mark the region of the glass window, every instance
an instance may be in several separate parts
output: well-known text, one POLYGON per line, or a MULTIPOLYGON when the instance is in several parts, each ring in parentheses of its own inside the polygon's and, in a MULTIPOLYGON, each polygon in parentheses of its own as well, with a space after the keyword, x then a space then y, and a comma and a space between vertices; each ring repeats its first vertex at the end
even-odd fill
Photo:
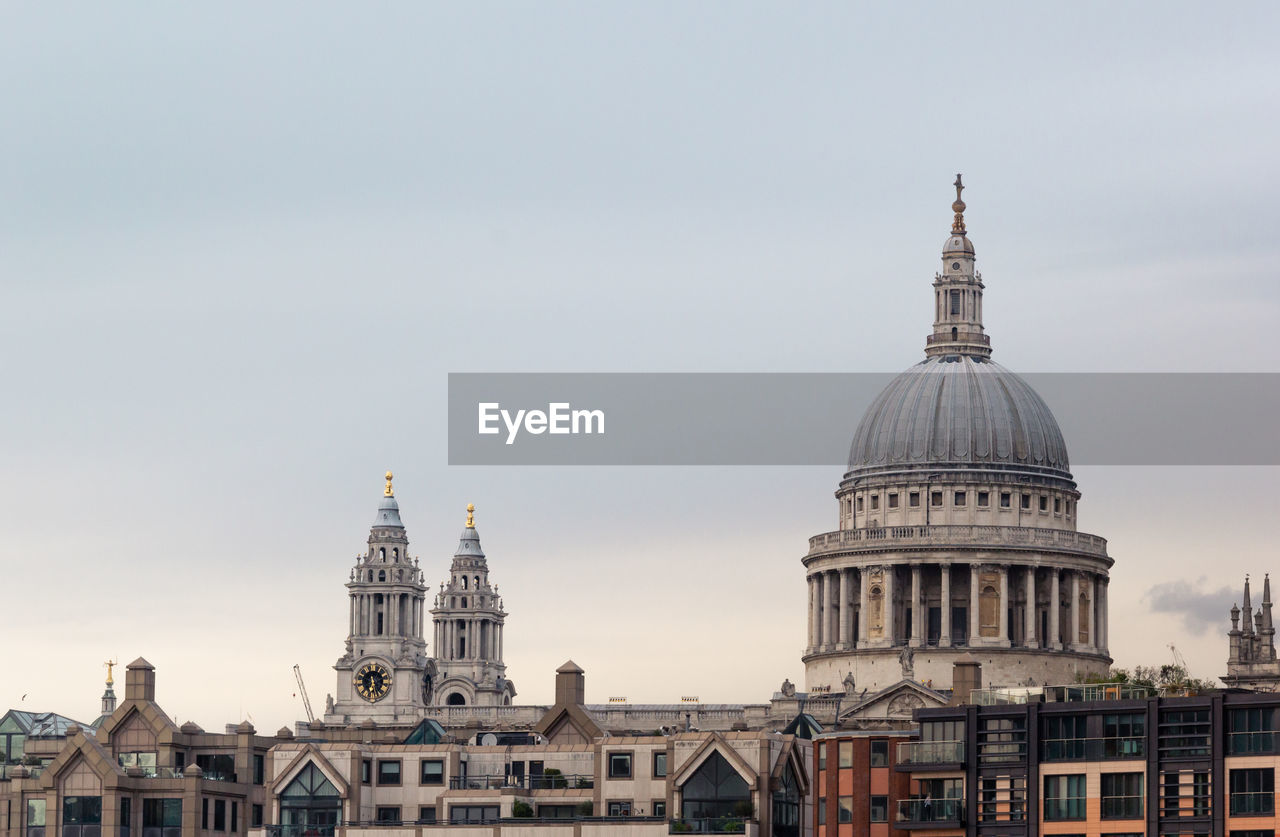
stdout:
POLYGON ((818 767, 819 771, 826 769, 827 757, 827 742, 820 742, 818 746, 818 767))
POLYGON ((884 767, 888 766, 888 741, 881 739, 870 741, 870 767, 884 767))
POLYGON ((1000 508, 1011 508, 1011 492, 1000 492, 1000 508))
POLYGON ((375 816, 377 822, 382 823, 399 823, 401 819, 399 806, 377 806, 375 816))
POLYGON ((653 768, 652 775, 656 778, 667 777, 667 753, 664 751, 653 752, 653 768))
POLYGON ((1086 759, 1086 716, 1048 716, 1044 717, 1042 741, 1043 758, 1047 760, 1086 759))
POLYGON ((1103 715, 1103 755, 1107 758, 1135 758, 1145 755, 1146 715, 1141 713, 1103 715))
POLYGON ((236 778, 234 759, 234 755, 228 754, 196 754, 196 764, 204 773, 205 777, 211 779, 235 782, 236 778))
POLYGON ((611 817, 630 817, 632 814, 632 803, 629 801, 616 801, 608 801, 607 815, 611 817))
POLYGON ((1047 500, 1048 498, 1044 495, 1040 495, 1039 500, 1039 509, 1042 513, 1047 511, 1047 500))
POLYGON ((1085 776, 1081 774, 1069 775, 1046 776, 1044 782, 1045 791, 1044 798, 1044 818, 1051 821, 1085 819, 1086 799, 1085 776))
POLYGON ((451 805, 449 811, 451 823, 476 823, 497 822, 499 818, 499 806, 477 805, 451 805))
POLYGON ((848 740, 843 740, 838 743, 839 765, 840 768, 847 768, 852 766, 852 741, 848 740))
POLYGON ((874 823, 887 822, 888 804, 888 797, 881 795, 872 795, 870 798, 869 815, 869 821, 874 823))
POLYGON ((63 825, 101 824, 101 796, 69 796, 63 798, 63 825))
POLYGON ((45 826, 46 808, 46 799, 29 799, 27 803, 27 826, 45 826))
POLYGON ((980 507, 987 507, 990 505, 989 498, 989 492, 985 491, 979 491, 977 494, 977 505, 980 507))
POLYGON ((143 799, 143 828, 149 828, 182 827, 182 800, 178 798, 143 799))
POLYGON ((961 507, 966 505, 966 498, 967 496, 965 491, 956 491, 954 494, 954 506, 961 507))
POLYGON ((251 827, 257 828, 262 826, 264 822, 264 806, 261 804, 253 804, 251 808, 251 827))
POLYGON ((1274 768, 1231 769, 1229 778, 1230 786, 1230 814, 1235 815, 1271 815, 1274 811, 1274 768))
POLYGON ((361 765, 361 780, 362 784, 371 784, 372 761, 368 759, 363 759, 361 765))
POLYGON ((401 762, 398 760, 378 760, 378 785, 401 785, 401 762))
POLYGON ((1169 758, 1183 758, 1209 755, 1211 732, 1209 709, 1205 708, 1169 710, 1162 710, 1159 717, 1159 747, 1161 756, 1169 758))
POLYGON ((436 810, 435 806, 421 806, 419 809, 418 823, 436 823, 436 810))
POLYGON ((225 831, 227 826, 226 813, 226 800, 220 799, 216 799, 214 803, 214 822, 213 829, 216 831, 225 831))
POLYGON ((1141 819, 1143 815, 1143 774, 1139 772, 1132 773, 1105 773, 1101 775, 1101 818, 1106 819, 1141 819))
POLYGON ((909 507, 920 507, 920 492, 914 491, 909 493, 909 507))
POLYGON ((879 494, 873 494, 870 498, 870 508, 873 510, 879 510, 879 494))
POLYGON ((1228 743, 1227 754, 1275 753, 1275 741, 1274 708, 1251 708, 1229 709, 1227 713, 1228 743))
POLYGON ((1020 501, 1022 510, 1030 510, 1031 506, 1031 495, 1027 494, 1022 494, 1020 501))
POLYGON ((943 493, 940 491, 935 491, 931 493, 931 505, 935 507, 941 507, 943 503, 943 493))
POLYGON ((118 825, 126 831, 131 825, 131 803, 132 801, 130 797, 125 796, 120 798, 119 803, 118 825))
POLYGON ((747 783, 719 752, 712 752, 685 783, 682 790, 683 796, 682 816, 689 819, 716 818, 731 815, 738 805, 751 802, 751 789, 747 783))
POLYGON ((666 804, 665 800, 654 800, 652 803, 652 814, 656 817, 666 817, 666 804))
POLYGON ((817 806, 817 824, 822 825, 826 824, 826 797, 818 797, 817 806))
POLYGON ((229 804, 231 805, 230 830, 234 833, 238 833, 238 802, 234 800, 229 804))
POLYGON ((853 820, 852 796, 840 796, 838 799, 838 823, 851 823, 853 820))
POLYGON ((444 781, 444 771, 443 760, 439 759, 423 759, 420 764, 420 784, 425 785, 442 785, 444 781))
POLYGON ((265 764, 265 760, 263 754, 254 754, 253 759, 253 784, 260 785, 264 784, 265 764))
POLYGON ((614 779, 621 778, 631 778, 632 774, 632 757, 631 753, 610 753, 608 764, 608 778, 614 779))
POLYGON ((1018 761, 1025 759, 1026 753, 1027 732, 1025 727, 1026 721, 1024 715, 1013 718, 991 718, 981 719, 978 735, 978 746, 979 760, 984 763, 1018 761))

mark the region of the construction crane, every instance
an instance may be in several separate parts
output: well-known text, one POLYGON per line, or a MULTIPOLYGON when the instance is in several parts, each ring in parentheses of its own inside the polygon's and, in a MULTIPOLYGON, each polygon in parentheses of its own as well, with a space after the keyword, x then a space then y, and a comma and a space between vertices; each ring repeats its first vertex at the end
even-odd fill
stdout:
POLYGON ((315 722, 315 717, 311 707, 300 667, 300 665, 294 664, 293 669, 298 686, 303 705, 309 724, 315 722))

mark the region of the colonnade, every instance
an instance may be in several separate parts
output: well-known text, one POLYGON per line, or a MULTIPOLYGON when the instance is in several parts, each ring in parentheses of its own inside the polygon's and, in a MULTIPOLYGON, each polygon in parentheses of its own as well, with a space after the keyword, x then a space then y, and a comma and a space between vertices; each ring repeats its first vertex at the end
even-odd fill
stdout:
POLYGON ((353 634, 364 636, 400 636, 415 638, 422 637, 424 614, 424 599, 409 593, 353 593, 350 598, 350 623, 353 627, 353 634), (378 623, 378 615, 382 615, 382 625, 378 623))
POLYGON ((437 656, 446 660, 471 660, 501 663, 503 656, 503 626, 495 620, 484 618, 443 617, 434 622, 434 646, 437 656))
POLYGON ((821 570, 809 574, 809 622, 807 654, 901 645, 920 646, 1021 647, 1105 654, 1108 647, 1107 575, 1083 570, 1015 564, 921 562, 821 570))

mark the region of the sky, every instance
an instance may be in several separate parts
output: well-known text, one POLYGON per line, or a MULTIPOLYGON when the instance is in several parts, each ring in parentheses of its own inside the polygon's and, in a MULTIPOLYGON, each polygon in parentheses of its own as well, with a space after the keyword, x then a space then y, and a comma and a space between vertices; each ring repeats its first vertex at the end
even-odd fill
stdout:
MULTIPOLYGON (((806 538, 836 527, 839 468, 449 467, 444 429, 449 372, 895 372, 921 359, 956 171, 965 173, 968 228, 986 284, 984 319, 998 362, 1019 372, 1278 371, 1272 342, 1280 309, 1274 265, 1280 201, 1280 54, 1273 48, 1280 7, 1258 1, 1223 12, 1201 3, 895 4, 715 2, 80 5, 0 4, 0 572, 0 706, 95 717, 107 659, 151 661, 165 711, 213 730, 246 718, 268 731, 304 717, 291 668, 300 664, 316 709, 332 690, 347 628, 346 582, 391 468, 411 544, 432 586, 445 579, 469 501, 507 611, 505 659, 520 702, 551 703, 555 667, 570 658, 586 669, 588 700, 764 702, 785 678, 804 683, 806 538)), ((1110 539, 1112 652, 1118 666, 1167 663, 1173 643, 1199 677, 1225 673, 1227 612, 1245 577, 1275 569, 1276 468, 1078 466, 1080 528, 1110 539)))

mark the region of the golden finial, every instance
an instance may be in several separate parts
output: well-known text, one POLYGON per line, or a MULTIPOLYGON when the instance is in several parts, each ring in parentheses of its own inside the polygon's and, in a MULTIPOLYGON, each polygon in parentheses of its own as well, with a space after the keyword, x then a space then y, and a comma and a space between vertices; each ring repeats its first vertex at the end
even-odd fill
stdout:
POLYGON ((475 528, 474 519, 474 515, 475 505, 469 503, 467 506, 467 513, 466 528, 473 529, 475 528))
POLYGON ((106 682, 107 687, 113 685, 113 667, 119 663, 113 660, 109 660, 104 663, 104 665, 108 670, 106 682))
POLYGON ((952 232, 956 234, 964 235, 966 231, 963 215, 966 206, 961 197, 961 193, 964 188, 962 181, 962 175, 958 173, 954 185, 956 189, 956 200, 951 207, 955 213, 955 217, 952 228, 952 232))
POLYGON ((386 485, 384 491, 384 496, 390 497, 394 496, 394 492, 392 482, 393 478, 393 474, 389 469, 385 475, 386 485))

